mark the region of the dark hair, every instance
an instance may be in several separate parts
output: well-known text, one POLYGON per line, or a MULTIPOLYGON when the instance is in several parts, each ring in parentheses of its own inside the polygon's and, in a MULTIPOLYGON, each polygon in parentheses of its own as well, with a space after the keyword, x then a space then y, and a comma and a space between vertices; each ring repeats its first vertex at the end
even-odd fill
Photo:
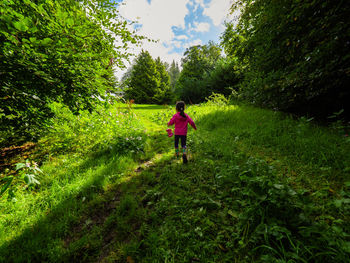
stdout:
POLYGON ((185 118, 187 118, 184 112, 185 107, 185 103, 182 101, 178 101, 176 104, 176 110, 179 111, 181 116, 185 118))

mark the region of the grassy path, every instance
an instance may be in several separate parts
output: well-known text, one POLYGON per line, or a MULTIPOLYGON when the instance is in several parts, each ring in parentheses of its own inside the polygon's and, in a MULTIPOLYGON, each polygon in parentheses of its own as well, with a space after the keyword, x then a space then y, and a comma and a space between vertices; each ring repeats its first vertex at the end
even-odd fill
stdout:
MULTIPOLYGON (((247 133, 253 133, 249 127, 239 127, 239 121, 232 121, 234 109, 228 109, 218 114, 214 111, 199 117, 199 133, 189 133, 189 143, 192 153, 188 166, 173 158, 172 141, 165 137, 164 128, 153 123, 155 134, 151 142, 158 155, 135 170, 126 184, 120 186, 120 202, 112 218, 115 225, 111 227, 116 235, 107 245, 108 249, 98 259, 102 262, 208 262, 239 262, 289 260, 310 262, 328 259, 334 262, 346 262, 347 258, 346 228, 342 221, 347 219, 345 207, 334 207, 333 202, 341 195, 334 195, 330 190, 341 192, 339 180, 320 178, 315 183, 313 179, 318 169, 306 162, 310 155, 297 159, 283 152, 283 148, 279 143, 272 149, 262 144, 255 145, 254 140, 247 140, 247 133), (340 224, 327 221, 331 218, 340 224)), ((150 112, 143 111, 140 115, 146 118, 150 116, 150 112)), ((246 125, 253 121, 242 115, 246 125)), ((290 144, 298 148, 298 142, 291 138, 295 142, 290 144)), ((310 144, 316 146, 309 136, 310 144)), ((166 116, 160 121, 165 122, 166 116)))
MULTIPOLYGON (((312 126, 309 122, 286 119, 273 112, 247 107, 192 107, 187 111, 196 121, 198 132, 189 131, 188 140, 191 156, 187 166, 173 156, 173 142, 171 138, 166 138, 165 124, 174 111, 162 106, 137 106, 134 111, 144 124, 147 141, 143 154, 133 158, 127 156, 115 157, 112 152, 92 155, 78 165, 73 160, 61 174, 94 175, 84 185, 70 186, 72 191, 55 206, 18 236, 0 247, 0 260, 19 262, 28 261, 71 262, 300 262, 349 262, 350 255, 349 230, 349 143, 343 138, 327 130, 312 126), (105 178, 117 173, 118 177, 112 176, 106 183, 105 178), (21 248, 21 254, 15 253, 21 248)), ((66 165, 61 158, 58 165, 66 165)))

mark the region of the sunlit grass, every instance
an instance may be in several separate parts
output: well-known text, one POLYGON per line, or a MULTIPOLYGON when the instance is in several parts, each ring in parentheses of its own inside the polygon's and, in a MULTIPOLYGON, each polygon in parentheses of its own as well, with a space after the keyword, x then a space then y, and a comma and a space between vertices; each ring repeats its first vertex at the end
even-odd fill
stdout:
MULTIPOLYGON (((120 116, 129 118, 118 134, 118 125, 103 122, 104 116, 85 116, 76 122, 86 124, 79 134, 79 124, 68 123, 60 127, 61 133, 46 138, 46 145, 57 151, 55 155, 50 155, 42 167, 44 174, 40 179, 41 185, 31 192, 19 186, 15 202, 0 200, 0 261, 96 262, 124 262, 129 259, 138 262, 239 262, 289 260, 304 262, 327 260, 334 262, 345 262, 349 255, 346 239, 349 234, 349 184, 350 141, 337 131, 318 126, 306 119, 294 120, 280 113, 242 105, 220 106, 213 104, 188 106, 186 111, 196 122, 199 131, 189 128, 188 140, 189 154, 189 165, 183 165, 180 159, 174 157, 173 138, 167 138, 166 124, 175 111, 173 106, 139 105, 131 106, 118 104, 107 112, 106 120, 112 121, 117 112, 124 112, 120 116), (58 149, 48 143, 64 142, 58 149), (74 147, 70 147, 67 135, 71 136, 74 147), (105 141, 102 135, 111 136, 105 141), (62 132, 70 133, 61 137, 62 132)), ((73 116, 65 116, 70 122, 74 122, 73 116)))

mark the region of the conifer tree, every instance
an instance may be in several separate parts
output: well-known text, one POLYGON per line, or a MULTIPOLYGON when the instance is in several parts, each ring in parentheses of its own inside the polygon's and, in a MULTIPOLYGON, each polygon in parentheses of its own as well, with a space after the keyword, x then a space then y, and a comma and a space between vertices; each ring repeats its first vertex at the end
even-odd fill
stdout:
POLYGON ((180 70, 178 64, 178 63, 173 60, 172 64, 171 64, 168 73, 169 71, 170 81, 170 86, 173 92, 175 89, 175 85, 178 79, 180 74, 180 70))
POLYGON ((136 103, 154 103, 154 97, 156 93, 157 88, 160 84, 160 77, 155 63, 148 51, 142 50, 136 60, 131 72, 130 80, 128 82, 128 87, 126 90, 126 99, 134 99, 136 103))
POLYGON ((160 104, 165 103, 169 103, 172 99, 172 94, 170 86, 170 77, 167 71, 166 70, 166 64, 161 61, 159 56, 155 61, 156 66, 159 76, 159 85, 156 90, 156 92, 154 98, 154 102, 160 104))

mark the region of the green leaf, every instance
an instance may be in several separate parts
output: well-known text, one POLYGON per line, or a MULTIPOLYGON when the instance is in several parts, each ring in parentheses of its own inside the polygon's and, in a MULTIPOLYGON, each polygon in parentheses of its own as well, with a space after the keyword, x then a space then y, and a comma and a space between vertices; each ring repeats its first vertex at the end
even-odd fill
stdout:
POLYGON ((334 203, 337 208, 339 208, 344 204, 348 204, 350 203, 350 199, 337 199, 339 200, 334 200, 334 203))
POLYGON ((35 184, 40 184, 40 182, 36 179, 34 174, 25 174, 24 179, 24 180, 27 184, 28 186, 37 185, 35 184))
POLYGON ((36 171, 40 172, 38 173, 43 173, 42 170, 37 167, 32 168, 36 171))
POLYGON ((32 33, 34 33, 38 31, 38 29, 35 25, 34 27, 32 27, 28 30, 32 33))
POLYGON ((284 188, 284 186, 280 184, 274 184, 273 186, 277 189, 279 189, 280 190, 284 188))
POLYGON ((67 44, 69 41, 69 39, 67 38, 63 38, 59 40, 63 43, 61 44, 67 44))
POLYGON ((21 169, 25 167, 27 165, 24 163, 16 163, 16 171, 21 169))
POLYGON ((72 18, 68 18, 66 21, 66 23, 69 27, 70 26, 74 25, 74 20, 72 18))
POLYGON ((20 31, 23 31, 24 32, 28 30, 28 26, 26 25, 21 21, 16 21, 18 22, 14 22, 13 24, 16 29, 20 31))
POLYGON ((46 38, 42 40, 41 39, 41 44, 45 46, 48 45, 54 41, 50 38, 46 38))
POLYGON ((30 42, 34 43, 38 42, 37 41, 36 37, 31 37, 29 38, 30 42))
POLYGON ((3 181, 7 181, 3 187, 1 188, 0 192, 0 196, 4 194, 2 193, 6 193, 5 192, 9 187, 14 178, 11 176, 12 177, 7 177, 3 179, 3 181))
POLYGON ((350 242, 344 242, 342 248, 343 246, 344 251, 348 253, 350 253, 350 242))
POLYGON ((238 217, 237 213, 233 212, 232 210, 228 210, 228 212, 227 213, 233 217, 235 218, 239 218, 238 217))

